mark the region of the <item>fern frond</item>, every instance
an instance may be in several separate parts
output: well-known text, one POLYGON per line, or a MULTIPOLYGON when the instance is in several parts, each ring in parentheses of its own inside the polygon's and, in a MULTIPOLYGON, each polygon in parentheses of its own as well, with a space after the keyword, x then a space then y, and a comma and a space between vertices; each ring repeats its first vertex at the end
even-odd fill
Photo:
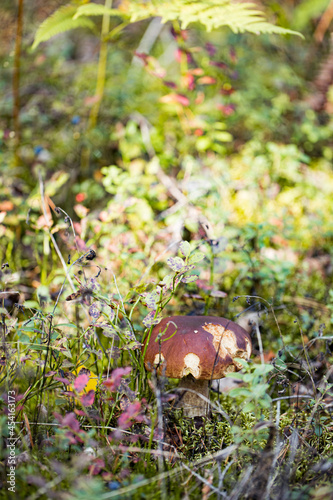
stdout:
MULTIPOLYGON (((295 31, 279 27, 267 22, 263 12, 259 10, 256 4, 248 2, 241 3, 231 0, 173 0, 167 1, 161 1, 153 2, 131 1, 126 3, 126 14, 130 16, 130 21, 135 22, 150 17, 161 17, 163 23, 171 21, 179 20, 183 29, 187 28, 190 23, 200 23, 204 25, 208 31, 218 28, 222 26, 227 26, 235 32, 269 33, 302 35, 295 31)), ((118 10, 122 11, 121 4, 118 10)))
POLYGON ((77 10, 77 7, 70 5, 66 5, 61 7, 45 20, 38 28, 32 48, 35 49, 40 43, 48 40, 52 37, 60 33, 80 27, 94 29, 94 23, 90 19, 83 17, 76 19, 73 18, 77 10))
POLYGON ((161 17, 162 22, 173 21, 179 21, 183 29, 187 28, 190 23, 201 23, 209 31, 223 26, 227 26, 236 33, 241 32, 249 32, 257 34, 266 33, 302 35, 295 31, 279 27, 267 22, 263 12, 258 9, 256 4, 249 2, 242 2, 231 0, 157 0, 153 1, 137 0, 123 0, 118 9, 109 9, 102 5, 94 3, 83 4, 78 7, 71 4, 61 7, 41 24, 37 32, 32 49, 36 48, 40 43, 49 39, 59 33, 80 27, 87 27, 94 30, 94 24, 88 17, 108 14, 112 16, 120 16, 130 23, 153 17, 161 17))
POLYGON ((113 16, 119 15, 123 17, 124 13, 121 12, 117 9, 110 9, 104 6, 104 5, 92 3, 88 3, 80 6, 77 8, 73 18, 76 19, 82 16, 98 16, 106 14, 110 14, 108 15, 113 16))

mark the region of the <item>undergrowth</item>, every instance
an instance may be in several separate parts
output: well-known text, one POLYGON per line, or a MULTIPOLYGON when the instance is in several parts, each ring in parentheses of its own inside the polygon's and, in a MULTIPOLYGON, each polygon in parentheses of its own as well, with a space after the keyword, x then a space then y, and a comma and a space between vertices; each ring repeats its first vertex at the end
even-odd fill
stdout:
MULTIPOLYGON (((19 301, 23 289, 18 278, 15 291, 2 292, 2 410, 1 425, 3 433, 2 451, 4 455, 2 482, 5 486, 9 439, 6 411, 13 400, 8 395, 15 393, 16 417, 16 498, 90 498, 94 493, 106 498, 144 498, 214 495, 231 498, 281 498, 281 490, 287 498, 312 498, 313 488, 319 484, 328 491, 327 481, 332 471, 332 386, 329 382, 332 338, 324 332, 323 318, 312 317, 313 323, 306 336, 302 331, 300 320, 289 311, 256 296, 234 297, 227 316, 235 316, 239 302, 260 313, 262 326, 253 331, 254 359, 248 362, 242 360, 243 370, 231 378, 235 386, 225 395, 214 389, 211 393, 211 416, 207 418, 184 418, 181 410, 173 409, 177 381, 167 380, 155 374, 148 376, 143 365, 143 342, 162 316, 173 311, 187 288, 189 299, 177 312, 184 314, 196 309, 194 302, 205 299, 193 291, 200 274, 209 265, 209 244, 203 241, 192 243, 182 241, 177 256, 170 250, 163 259, 169 271, 162 280, 147 279, 136 285, 124 297, 118 288, 116 275, 98 260, 98 250, 89 250, 73 261, 68 258, 66 273, 51 296, 52 282, 39 286, 29 300, 19 301), (272 345, 269 338, 275 335, 272 345)), ((2 280, 7 284, 13 276, 7 264, 2 267, 2 280)), ((207 311, 210 311, 213 298, 209 296, 207 311)), ((66 221, 70 229, 74 227, 70 219, 66 221)))

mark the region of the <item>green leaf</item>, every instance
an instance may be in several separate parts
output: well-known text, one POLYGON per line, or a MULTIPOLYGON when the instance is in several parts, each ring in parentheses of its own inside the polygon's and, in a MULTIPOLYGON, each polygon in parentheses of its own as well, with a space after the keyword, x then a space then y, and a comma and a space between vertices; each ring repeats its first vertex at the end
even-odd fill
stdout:
POLYGON ((29 332, 36 333, 45 334, 46 332, 37 328, 33 327, 23 327, 17 332, 29 332))
POLYGON ((28 300, 24 301, 24 304, 23 304, 25 308, 39 308, 39 303, 37 301, 33 300, 28 300))
POLYGON ((156 290, 152 291, 153 292, 143 294, 143 296, 142 300, 148 308, 156 310, 157 308, 157 304, 160 298, 160 295, 156 290))
POLYGON ((260 384, 256 386, 253 386, 252 391, 252 392, 256 399, 258 399, 266 395, 266 391, 268 390, 268 384, 260 384))
POLYGON ((139 294, 143 293, 146 289, 147 289, 148 285, 147 283, 142 283, 137 285, 132 288, 131 287, 131 291, 133 291, 139 294))
POLYGON ((140 342, 136 341, 133 341, 121 347, 122 350, 130 350, 141 349, 142 345, 140 342))
POLYGON ((40 25, 36 33, 34 42, 32 46, 33 51, 41 42, 49 41, 49 39, 58 34, 64 32, 81 27, 92 29, 94 29, 95 25, 90 19, 83 17, 76 19, 72 19, 78 9, 72 5, 66 5, 59 8, 40 25))
POLYGON ((225 377, 232 378, 240 380, 244 381, 243 380, 245 375, 241 373, 237 372, 238 373, 233 372, 231 373, 227 373, 225 377))
POLYGON ((230 396, 235 398, 241 396, 246 397, 250 397, 251 395, 251 391, 245 388, 240 387, 238 388, 232 389, 229 393, 230 396))
POLYGON ((106 14, 113 16, 119 16, 131 23, 152 17, 161 17, 162 23, 170 21, 179 21, 184 30, 190 23, 200 23, 209 31, 226 26, 236 33, 248 32, 256 34, 264 33, 271 34, 291 34, 303 37, 299 32, 279 27, 266 21, 264 13, 258 9, 254 3, 248 2, 236 3, 231 0, 175 0, 155 2, 137 1, 127 2, 125 10, 109 9, 102 5, 91 3, 77 6, 69 4, 61 7, 45 20, 38 28, 32 48, 35 49, 40 43, 48 40, 56 34, 81 27, 89 28, 93 30, 95 26, 88 16, 100 16, 106 14))
POLYGON ((255 412, 256 408, 256 405, 252 402, 248 402, 242 409, 243 412, 247 413, 251 412, 255 412))
POLYGON ((172 270, 176 272, 179 272, 185 265, 185 264, 184 260, 179 257, 171 257, 167 259, 167 263, 172 270))
POLYGON ((29 344, 30 342, 30 338, 26 335, 21 332, 23 331, 18 330, 17 335, 18 338, 21 343, 29 344))
POLYGON ((70 323, 60 323, 56 325, 55 324, 55 328, 62 327, 66 327, 73 328, 77 329, 78 327, 77 325, 70 323))
POLYGON ((258 401, 257 403, 263 408, 269 408, 271 405, 271 401, 272 401, 269 395, 266 394, 266 396, 258 401))
POLYGON ((235 33, 249 32, 257 34, 264 33, 291 34, 301 36, 298 32, 276 26, 266 21, 264 13, 258 9, 256 4, 249 2, 236 3, 231 0, 171 0, 159 2, 139 2, 132 1, 127 4, 126 15, 130 15, 130 21, 134 22, 151 17, 161 17, 162 23, 179 20, 182 29, 186 29, 190 23, 202 23, 208 31, 225 26, 229 27, 235 33))
POLYGON ((316 425, 315 426, 315 432, 316 436, 320 437, 320 435, 321 437, 323 433, 323 429, 322 425, 318 424, 316 425))
POLYGON ((245 369, 248 369, 249 367, 249 363, 245 360, 241 358, 235 358, 235 359, 237 362, 238 363, 242 365, 245 369))
POLYGON ((274 370, 274 367, 272 365, 266 364, 261 364, 255 368, 254 373, 253 371, 254 376, 263 375, 265 375, 274 370))
POLYGON ((189 242, 185 241, 182 241, 179 246, 179 250, 180 250, 184 257, 188 257, 190 255, 191 249, 189 242))
POLYGON ((191 276, 187 276, 183 277, 181 281, 184 283, 191 283, 195 282, 198 278, 198 276, 196 275, 189 275, 191 276))
POLYGON ((67 349, 63 350, 61 350, 61 354, 62 354, 70 359, 72 359, 72 353, 67 349))
POLYGON ((94 3, 89 3, 80 6, 76 9, 76 13, 74 14, 73 19, 77 19, 82 16, 102 16, 106 14, 110 15, 111 16, 116 16, 123 15, 125 14, 117 9, 110 9, 102 5, 94 3))
POLYGON ((148 313, 148 314, 142 321, 146 328, 156 325, 161 321, 162 317, 161 313, 156 314, 156 312, 155 310, 148 313))
POLYGON ((163 279, 161 283, 160 282, 161 286, 166 286, 166 288, 171 288, 173 283, 173 277, 169 275, 166 275, 163 279))
POLYGON ((189 264, 193 264, 198 262, 204 259, 205 255, 204 253, 198 251, 194 251, 190 256, 188 260, 189 264))

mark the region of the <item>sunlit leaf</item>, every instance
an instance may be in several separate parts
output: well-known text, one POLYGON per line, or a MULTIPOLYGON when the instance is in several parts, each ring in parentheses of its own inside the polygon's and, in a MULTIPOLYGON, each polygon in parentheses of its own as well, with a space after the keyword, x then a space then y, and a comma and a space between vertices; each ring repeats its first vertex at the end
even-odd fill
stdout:
POLYGON ((202 252, 196 251, 192 253, 189 258, 188 261, 190 264, 194 264, 204 259, 205 255, 202 252))
POLYGON ((185 241, 182 241, 179 246, 179 250, 180 250, 184 257, 188 257, 191 251, 191 248, 189 242, 185 241))
POLYGON ((160 314, 156 315, 156 311, 151 311, 142 321, 143 324, 148 328, 154 325, 156 325, 161 321, 162 317, 162 315, 160 314))
POLYGON ((170 257, 167 259, 167 263, 172 270, 176 272, 179 272, 185 265, 185 261, 179 257, 170 257))

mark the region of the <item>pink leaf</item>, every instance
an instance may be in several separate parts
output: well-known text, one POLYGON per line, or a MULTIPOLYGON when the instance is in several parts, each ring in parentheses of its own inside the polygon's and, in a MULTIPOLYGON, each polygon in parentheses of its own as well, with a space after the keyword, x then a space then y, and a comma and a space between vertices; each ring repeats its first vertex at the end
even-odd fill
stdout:
POLYGON ((71 383, 68 379, 61 377, 55 377, 55 380, 59 381, 66 385, 69 385, 71 383))
POLYGON ((81 402, 83 406, 90 406, 93 404, 95 396, 95 394, 94 390, 90 390, 88 393, 81 396, 81 402))
POLYGON ((89 470, 91 475, 95 475, 99 474, 104 467, 105 467, 105 463, 103 459, 98 458, 94 459, 94 460, 92 465, 90 465, 89 470))
POLYGON ((204 76, 200 78, 199 77, 198 82, 199 84, 206 85, 214 84, 216 83, 216 79, 212 77, 208 76, 204 76))
POLYGON ((110 392, 116 392, 121 382, 122 377, 128 375, 131 371, 131 367, 127 367, 125 368, 118 368, 114 370, 113 371, 110 378, 105 381, 104 380, 104 384, 110 392))
POLYGON ((134 401, 134 402, 128 405, 124 413, 120 416, 118 420, 118 424, 119 428, 123 430, 129 428, 135 422, 142 422, 144 419, 143 415, 140 415, 141 409, 141 403, 138 401, 134 401))
POLYGON ((174 104, 178 103, 184 106, 188 106, 190 103, 189 99, 185 96, 181 94, 171 93, 160 98, 160 102, 170 104, 174 104))
POLYGON ((61 420, 61 426, 64 427, 68 427, 75 432, 79 432, 80 431, 80 427, 79 423, 76 418, 75 414, 73 412, 66 414, 61 420))
POLYGON ((80 373, 76 379, 75 380, 74 384, 74 388, 77 392, 81 392, 86 386, 89 380, 89 374, 85 373, 80 373))

